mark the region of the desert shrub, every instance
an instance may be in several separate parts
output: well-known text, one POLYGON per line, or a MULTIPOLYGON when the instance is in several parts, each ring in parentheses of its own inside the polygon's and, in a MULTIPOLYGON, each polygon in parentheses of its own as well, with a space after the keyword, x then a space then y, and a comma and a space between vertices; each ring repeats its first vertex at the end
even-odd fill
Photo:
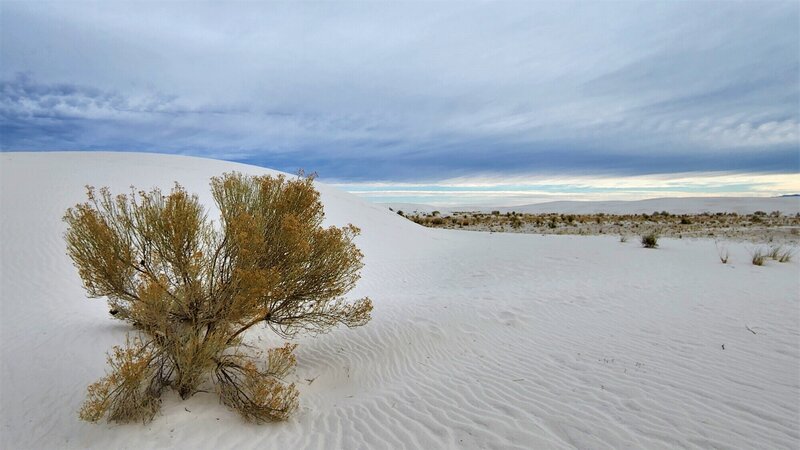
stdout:
POLYGON ((728 246, 720 246, 716 241, 715 244, 717 250, 718 256, 720 260, 723 264, 727 264, 727 263, 729 259, 729 251, 727 247, 728 246))
POLYGON ((114 317, 132 324, 139 333, 123 348, 115 347, 109 357, 110 373, 91 387, 79 417, 94 422, 105 416, 112 422, 149 421, 158 410, 161 390, 169 386, 186 399, 206 383, 214 384, 223 402, 250 421, 283 420, 297 407, 297 389, 280 380, 295 363, 291 345, 269 351, 268 365, 258 369, 259 353, 243 341, 245 331, 262 322, 284 338, 302 332, 323 333, 340 323, 352 328, 367 323, 373 305, 367 297, 350 303, 341 297, 353 288, 359 277, 362 255, 353 242, 359 230, 354 226, 322 228, 323 208, 311 177, 287 181, 283 176, 248 176, 232 173, 211 179, 212 194, 220 211, 220 228, 209 221, 197 198, 176 184, 168 196, 157 190, 113 196, 108 189, 87 188, 89 201, 69 209, 65 215, 67 248, 90 298, 106 297, 114 317))
POLYGON ((767 255, 767 251, 761 248, 755 248, 751 250, 751 260, 752 264, 758 266, 762 266, 766 259, 767 255))
POLYGON ((793 256, 793 250, 790 248, 785 248, 782 246, 772 246, 767 255, 774 260, 783 263, 790 262, 793 256))
POLYGON ((434 225, 443 225, 445 221, 444 220, 444 219, 438 216, 429 221, 434 225))
POLYGON ((641 237, 641 243, 643 247, 648 248, 658 248, 658 236, 655 232, 651 232, 641 237))
POLYGON ((628 238, 626 235, 622 234, 620 237, 619 242, 623 243, 627 242, 628 238))
POLYGON ((774 246, 769 249, 768 256, 772 259, 783 263, 791 261, 793 254, 793 249, 789 248, 785 248, 782 246, 774 246))

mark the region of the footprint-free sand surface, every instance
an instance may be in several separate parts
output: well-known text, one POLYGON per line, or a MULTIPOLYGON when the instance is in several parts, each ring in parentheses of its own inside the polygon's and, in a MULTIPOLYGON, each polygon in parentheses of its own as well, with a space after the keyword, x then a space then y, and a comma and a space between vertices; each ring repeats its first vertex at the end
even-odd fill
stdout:
MULTIPOLYGON (((149 425, 85 424, 77 416, 87 385, 105 374, 105 352, 123 341, 130 328, 110 318, 104 300, 86 298, 77 274, 65 252, 61 218, 66 208, 85 199, 84 185, 109 186, 115 192, 158 186, 168 190, 175 180, 200 196, 214 214, 208 186, 209 177, 233 170, 255 174, 272 173, 266 169, 220 161, 174 156, 121 153, 2 153, 0 161, 0 447, 11 449, 86 448, 593 448, 800 448, 800 268, 797 261, 752 266, 747 243, 729 243, 730 263, 720 263, 714 241, 701 239, 662 239, 657 250, 642 249, 634 239, 623 244, 614 236, 547 236, 427 229, 337 189, 319 183, 329 224, 353 223, 363 230, 357 242, 366 256, 363 277, 351 296, 369 295, 375 303, 373 319, 366 327, 299 339, 297 371, 288 379, 299 384, 302 407, 288 422, 252 425, 219 403, 214 393, 199 393, 186 402, 167 392, 161 411, 149 425)), ((249 334, 250 342, 271 347, 282 342, 266 329, 249 334)))

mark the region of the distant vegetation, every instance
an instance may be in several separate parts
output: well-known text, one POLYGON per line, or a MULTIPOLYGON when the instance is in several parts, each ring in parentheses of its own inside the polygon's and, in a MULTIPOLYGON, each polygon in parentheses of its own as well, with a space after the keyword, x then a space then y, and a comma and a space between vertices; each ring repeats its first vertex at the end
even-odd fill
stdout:
POLYGON ((787 215, 777 211, 769 213, 758 211, 753 214, 719 213, 687 214, 678 215, 663 211, 650 214, 561 214, 551 213, 545 214, 501 213, 496 210, 490 213, 458 212, 447 214, 436 212, 431 214, 407 213, 401 215, 421 225, 429 227, 497 232, 511 232, 541 234, 564 234, 583 235, 606 234, 625 236, 646 234, 658 228, 660 236, 676 238, 691 237, 736 238, 768 242, 775 238, 793 242, 800 242, 800 215, 787 215))

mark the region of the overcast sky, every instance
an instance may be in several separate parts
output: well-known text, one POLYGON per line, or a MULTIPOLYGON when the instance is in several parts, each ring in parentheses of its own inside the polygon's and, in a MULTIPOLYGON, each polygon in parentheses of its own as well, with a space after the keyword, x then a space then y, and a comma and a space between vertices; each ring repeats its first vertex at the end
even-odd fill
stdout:
POLYGON ((457 204, 458 196, 436 197, 435 192, 461 186, 508 193, 510 186, 530 194, 524 201, 560 196, 639 198, 654 194, 774 195, 800 190, 800 2, 699 2, 563 3, 513 2, 179 3, 0 2, 0 127, 3 150, 112 150, 178 153, 246 162, 292 172, 300 168, 373 198, 395 201, 427 200, 412 192, 434 192, 427 201, 457 204))

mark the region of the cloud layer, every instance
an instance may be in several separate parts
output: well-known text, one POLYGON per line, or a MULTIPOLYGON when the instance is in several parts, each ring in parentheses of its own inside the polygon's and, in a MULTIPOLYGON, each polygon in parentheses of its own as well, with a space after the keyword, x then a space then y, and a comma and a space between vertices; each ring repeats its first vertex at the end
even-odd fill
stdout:
POLYGON ((446 180, 433 184, 407 183, 361 183, 339 184, 338 187, 377 202, 423 204, 442 206, 514 206, 561 200, 635 200, 660 197, 693 197, 704 196, 727 197, 756 196, 778 196, 800 192, 800 178, 796 174, 750 173, 693 172, 653 175, 646 175, 619 177, 615 176, 600 177, 596 176, 548 177, 527 175, 520 177, 468 177, 446 180))
POLYGON ((344 182, 386 181, 427 184, 457 177, 534 177, 552 174, 607 177, 692 172, 776 173, 797 174, 800 170, 800 6, 796 3, 543 3, 533 2, 280 4, 276 3, 177 4, 99 3, 5 3, 0 4, 0 113, 3 150, 119 150, 182 153, 248 162, 290 171, 302 168, 319 172, 323 179, 344 182))

